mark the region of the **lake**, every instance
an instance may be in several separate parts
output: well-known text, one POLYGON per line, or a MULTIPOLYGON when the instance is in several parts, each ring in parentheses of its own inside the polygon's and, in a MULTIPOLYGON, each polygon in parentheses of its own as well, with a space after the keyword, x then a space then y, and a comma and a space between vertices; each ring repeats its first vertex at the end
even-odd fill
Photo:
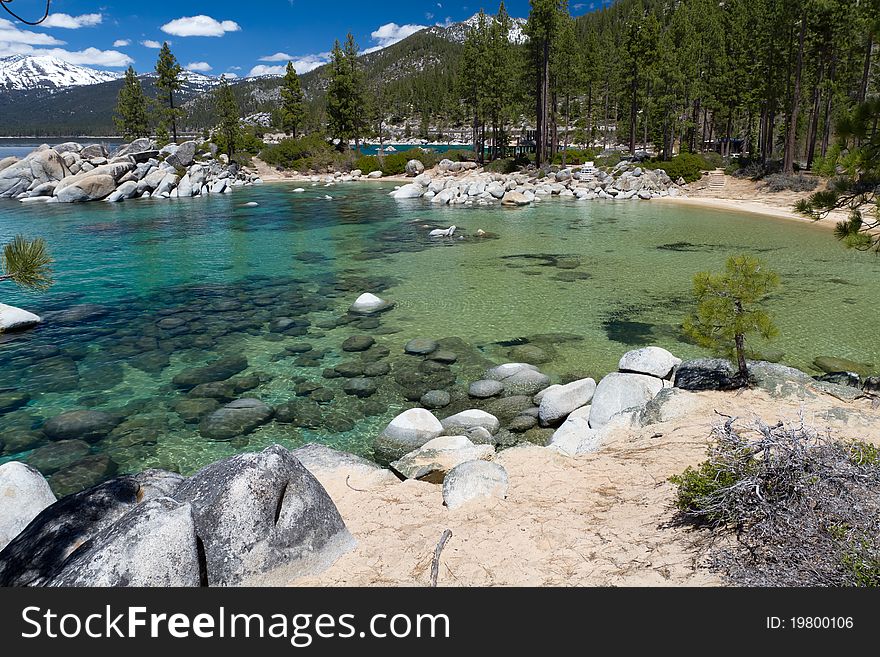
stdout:
POLYGON ((751 253, 763 259, 780 275, 782 285, 768 302, 781 333, 771 344, 753 343, 751 348, 809 372, 815 356, 834 356, 880 364, 875 292, 880 284, 880 258, 846 249, 823 227, 738 213, 647 202, 603 202, 552 198, 528 208, 435 207, 420 199, 402 202, 387 197, 391 184, 353 183, 292 194, 292 184, 265 184, 205 198, 36 206, 0 200, 0 244, 19 234, 45 238, 55 259, 56 285, 46 294, 30 294, 3 283, 1 301, 43 314, 48 321, 36 331, 0 337, 0 461, 25 458, 40 466, 58 492, 72 492, 111 474, 160 467, 188 473, 223 456, 277 442, 293 448, 314 440, 370 457, 373 437, 427 387, 448 388, 457 400, 487 366, 540 350, 541 368, 557 381, 612 372, 624 351, 649 344, 664 346, 683 359, 707 354, 683 338, 679 325, 692 307, 691 284, 695 272, 720 269, 730 254, 751 253), (240 396, 256 396, 279 410, 280 418, 243 437, 215 441, 200 434, 197 421, 221 402, 240 396), (108 435, 48 446, 40 428, 45 420, 74 409, 106 410, 125 420, 108 435), (248 360, 226 388, 192 393, 173 378, 222 358, 248 360), (404 343, 415 336, 436 339, 458 358, 452 366, 403 354, 404 343), (396 302, 396 308, 372 319, 345 315, 356 297, 366 290, 396 302), (375 393, 363 398, 346 393, 350 375, 371 372, 375 393), (347 337, 369 335, 377 344, 363 353, 341 349, 347 337), (431 240, 429 228, 456 225, 464 239, 431 240))

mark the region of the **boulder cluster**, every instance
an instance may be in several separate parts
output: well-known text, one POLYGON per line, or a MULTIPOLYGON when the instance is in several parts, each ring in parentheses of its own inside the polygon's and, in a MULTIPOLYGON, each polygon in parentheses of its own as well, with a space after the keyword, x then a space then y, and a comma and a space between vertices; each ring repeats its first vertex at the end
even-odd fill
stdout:
POLYGON ((0 586, 163 586, 285 585, 298 577, 322 571, 356 544, 326 491, 293 453, 277 444, 259 453, 238 454, 210 465, 188 478, 167 471, 149 470, 138 475, 118 477, 57 501, 39 471, 18 461, 0 465, 0 498, 11 502, 0 507, 0 586))
POLYGON ((122 146, 111 154, 102 144, 83 145, 72 141, 54 146, 42 145, 21 160, 11 157, 0 160, 0 198, 14 198, 26 203, 49 202, 70 203, 103 200, 114 202, 137 198, 168 198, 200 196, 229 192, 235 187, 262 183, 262 179, 233 163, 224 154, 218 155, 214 144, 201 146, 194 141, 166 145, 160 149, 151 139, 142 138, 122 146))
POLYGON ((526 171, 508 174, 495 173, 479 168, 474 162, 454 162, 444 159, 434 170, 425 173, 423 168, 407 166, 407 173, 415 177, 413 182, 396 189, 391 196, 397 199, 422 198, 441 205, 487 205, 497 203, 508 206, 528 205, 544 198, 554 196, 575 198, 579 200, 612 199, 622 200, 631 199, 647 200, 669 196, 682 196, 680 186, 684 181, 675 182, 661 169, 646 169, 623 162, 609 173, 588 165, 574 168, 562 168, 556 171, 544 170, 526 171))

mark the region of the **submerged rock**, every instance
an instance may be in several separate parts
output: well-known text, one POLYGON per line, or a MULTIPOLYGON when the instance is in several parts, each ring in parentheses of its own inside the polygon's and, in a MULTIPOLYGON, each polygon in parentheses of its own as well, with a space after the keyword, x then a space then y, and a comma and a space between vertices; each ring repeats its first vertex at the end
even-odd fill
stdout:
POLYGON ((192 388, 200 384, 225 380, 247 369, 249 361, 243 356, 230 356, 213 362, 205 366, 185 370, 174 377, 171 382, 176 386, 182 388, 192 388))
POLYGON ((64 413, 48 420, 43 426, 43 430, 47 437, 53 440, 82 440, 90 442, 94 442, 108 435, 120 422, 120 417, 105 412, 89 410, 78 410, 64 413))
POLYGON ((206 438, 217 440, 228 440, 236 436, 247 435, 270 419, 273 414, 273 409, 260 400, 249 398, 244 398, 229 403, 207 416, 199 425, 199 432, 206 438))

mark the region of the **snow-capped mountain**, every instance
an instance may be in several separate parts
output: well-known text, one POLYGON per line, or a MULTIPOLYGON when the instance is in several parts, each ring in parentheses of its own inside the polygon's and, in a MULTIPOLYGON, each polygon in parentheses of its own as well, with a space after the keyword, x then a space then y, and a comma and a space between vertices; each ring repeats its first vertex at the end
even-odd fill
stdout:
POLYGON ((67 87, 91 85, 111 81, 122 77, 122 73, 110 71, 98 70, 72 64, 52 56, 42 55, 12 55, 0 58, 0 90, 58 89, 67 87))
MULTIPOLYGON (((200 93, 210 90, 219 85, 220 81, 219 77, 214 77, 191 71, 183 70, 179 77, 181 84, 181 91, 186 94, 200 93)), ((140 76, 141 79, 147 79, 154 80, 158 77, 153 71, 140 76)))
MULTIPOLYGON (((479 14, 475 14, 464 21, 453 24, 445 28, 431 28, 436 30, 447 39, 459 43, 464 43, 468 31, 477 25, 479 20, 479 14)), ((509 40, 513 43, 521 44, 526 42, 528 38, 523 31, 527 20, 522 18, 516 18, 510 17, 511 25, 508 35, 509 40)), ((486 21, 494 20, 494 16, 486 14, 486 21)))

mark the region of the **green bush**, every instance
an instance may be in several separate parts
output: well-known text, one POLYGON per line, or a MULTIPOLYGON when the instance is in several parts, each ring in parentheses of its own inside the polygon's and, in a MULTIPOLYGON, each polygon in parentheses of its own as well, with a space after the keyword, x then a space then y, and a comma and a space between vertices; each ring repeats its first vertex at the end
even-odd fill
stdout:
MULTIPOLYGON (((580 165, 590 161, 595 161, 597 159, 599 151, 596 149, 568 149, 565 153, 565 165, 580 165)), ((563 165, 563 153, 559 152, 552 158, 552 164, 563 165)))
POLYGON ((261 159, 270 165, 299 170, 314 169, 330 166, 336 161, 332 145, 321 135, 316 132, 301 138, 283 140, 276 145, 271 145, 264 148, 261 153, 261 159))
MULTIPOLYGON (((715 493, 734 484, 737 479, 735 473, 709 461, 705 461, 699 465, 697 469, 689 466, 681 475, 670 476, 669 481, 678 487, 675 504, 682 513, 699 513, 704 510, 704 504, 715 493)), ((716 517, 710 514, 704 517, 709 522, 725 522, 726 518, 716 517)))
POLYGON ((445 158, 450 160, 463 162, 476 160, 476 155, 473 150, 459 149, 452 149, 442 154, 441 159, 445 158))
POLYGON ((406 151, 384 155, 381 159, 377 156, 362 156, 354 162, 353 167, 361 170, 364 175, 380 169, 384 175, 400 175, 404 173, 407 162, 414 159, 419 161, 428 169, 434 167, 440 159, 436 153, 428 152, 421 149, 411 149, 406 151))
POLYGON ((368 175, 368 174, 381 169, 378 157, 370 155, 358 157, 358 159, 354 162, 353 169, 360 169, 363 175, 368 175))
POLYGON ((684 152, 670 160, 664 161, 653 160, 642 164, 642 167, 648 169, 663 169, 672 180, 677 180, 682 177, 688 183, 701 179, 703 171, 717 168, 703 156, 686 152, 684 152))
POLYGON ((484 167, 485 171, 494 173, 507 174, 513 173, 518 169, 515 158, 500 158, 489 163, 484 167))
POLYGON ((612 168, 618 165, 622 158, 621 153, 615 151, 605 155, 597 156, 594 162, 595 166, 599 168, 612 168))

